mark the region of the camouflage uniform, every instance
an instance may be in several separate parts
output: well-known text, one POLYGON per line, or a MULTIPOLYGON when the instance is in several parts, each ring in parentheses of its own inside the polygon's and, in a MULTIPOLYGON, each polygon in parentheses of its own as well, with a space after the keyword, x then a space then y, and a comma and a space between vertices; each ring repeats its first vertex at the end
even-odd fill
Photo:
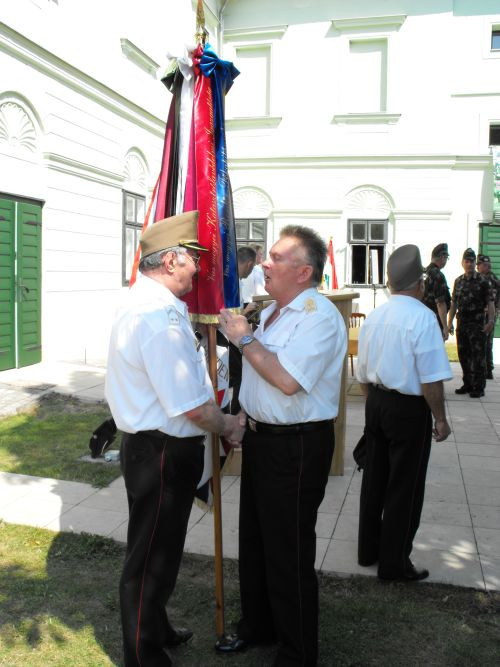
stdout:
MULTIPOLYGON (((495 310, 496 315, 500 309, 500 281, 492 271, 481 274, 489 281, 495 303, 495 310)), ((493 353, 494 326, 492 331, 486 335, 486 361, 487 375, 491 378, 494 370, 493 353)), ((484 319, 485 323, 489 320, 487 312, 484 319)))
POLYGON ((475 271, 468 279, 465 273, 456 279, 454 284, 452 298, 457 310, 457 327, 456 331, 458 354, 463 373, 463 384, 467 391, 484 391, 486 383, 486 335, 484 331, 484 312, 489 302, 493 300, 493 295, 488 279, 475 271))
POLYGON ((437 304, 441 302, 445 302, 447 311, 449 310, 451 302, 450 294, 446 279, 444 275, 437 265, 431 262, 426 269, 425 290, 423 299, 423 303, 432 310, 435 314, 439 325, 442 331, 442 324, 438 314, 437 304))

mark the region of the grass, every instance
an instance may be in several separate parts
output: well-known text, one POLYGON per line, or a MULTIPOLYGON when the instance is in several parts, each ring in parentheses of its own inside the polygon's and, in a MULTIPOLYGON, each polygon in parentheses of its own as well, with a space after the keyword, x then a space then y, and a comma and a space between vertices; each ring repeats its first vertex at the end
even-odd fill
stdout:
POLYGON ((106 418, 110 416, 105 405, 82 402, 75 398, 56 394, 41 396, 39 406, 30 412, 0 419, 0 471, 45 477, 71 481, 87 482, 97 487, 105 487, 120 474, 119 466, 115 464, 93 464, 79 460, 81 456, 89 454, 88 442, 93 430, 106 418))
POLYGON ((457 349, 456 342, 446 342, 445 344, 445 348, 450 362, 459 362, 457 349))
MULTIPOLYGON (((124 547, 108 539, 88 535, 56 534, 43 530, 0 523, 0 666, 96 667, 122 664, 117 587, 124 547)), ((500 595, 436 584, 383 584, 369 577, 338 578, 320 575, 320 663, 321 667, 376 665, 390 666, 431 665, 441 666, 472 665, 487 667, 500 664, 500 595)), ((177 587, 168 609, 173 622, 195 629, 194 640, 172 652, 177 667, 258 667, 272 664, 275 647, 253 648, 245 653, 231 657, 216 655, 213 649, 215 638, 212 558, 185 554, 177 587)), ((226 630, 230 631, 239 617, 237 562, 225 560, 226 630)))

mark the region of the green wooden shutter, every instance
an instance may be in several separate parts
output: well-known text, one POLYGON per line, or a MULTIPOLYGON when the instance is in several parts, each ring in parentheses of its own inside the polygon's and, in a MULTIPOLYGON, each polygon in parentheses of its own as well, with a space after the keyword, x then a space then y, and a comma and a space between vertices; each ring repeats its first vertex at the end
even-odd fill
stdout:
MULTIPOLYGON (((488 255, 491 260, 492 270, 498 278, 500 276, 500 225, 496 224, 485 224, 480 226, 480 253, 488 255)), ((500 319, 495 326, 494 335, 496 337, 500 337, 500 319)))
POLYGON ((0 199, 0 370, 14 368, 16 364, 15 353, 15 276, 14 272, 15 260, 15 202, 8 200, 0 199))
POLYGON ((19 202, 18 206, 17 221, 17 301, 18 305, 17 324, 18 367, 22 367, 41 361, 41 209, 39 205, 19 202))

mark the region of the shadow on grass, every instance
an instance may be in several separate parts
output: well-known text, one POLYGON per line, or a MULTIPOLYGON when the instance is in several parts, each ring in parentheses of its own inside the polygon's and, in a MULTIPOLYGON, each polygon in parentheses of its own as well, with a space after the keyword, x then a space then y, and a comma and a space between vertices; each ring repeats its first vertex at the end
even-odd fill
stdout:
MULTIPOLYGON (((0 663, 11 666, 64 665, 80 666, 121 665, 121 639, 117 588, 125 548, 109 539, 87 535, 55 534, 42 530, 4 524, 0 528, 0 600, 0 663)), ((500 597, 473 590, 434 584, 385 584, 366 577, 341 578, 320 574, 320 667, 367 665, 500 665, 500 597)), ((232 657, 217 655, 214 650, 215 640, 213 558, 185 554, 176 590, 169 604, 169 612, 174 624, 191 627, 196 633, 189 643, 172 651, 175 664, 179 667, 258 667, 272 664, 276 647, 256 647, 232 657)), ((226 632, 232 632, 240 614, 237 561, 226 559, 224 567, 226 632)))

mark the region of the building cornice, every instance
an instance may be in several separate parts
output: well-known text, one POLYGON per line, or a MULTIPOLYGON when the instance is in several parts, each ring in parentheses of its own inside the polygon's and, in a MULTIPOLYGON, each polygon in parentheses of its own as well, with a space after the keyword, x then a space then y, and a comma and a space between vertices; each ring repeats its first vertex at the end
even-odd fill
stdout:
POLYGON ((332 119, 332 123, 341 124, 394 124, 398 122, 402 114, 393 114, 382 112, 377 112, 375 113, 357 113, 335 114, 332 119))
POLYGON ((285 33, 289 25, 276 25, 274 26, 253 27, 245 28, 224 30, 223 38, 225 42, 237 41, 236 42, 258 39, 264 41, 281 39, 285 33))
POLYGON ((492 158, 490 154, 460 156, 445 154, 433 154, 403 155, 364 155, 296 156, 265 156, 238 158, 229 158, 229 166, 232 170, 245 169, 291 169, 314 168, 416 168, 467 169, 486 169, 492 166, 492 158))
POLYGON ((160 137, 164 137, 165 127, 165 122, 111 89, 30 40, 0 21, 0 49, 33 68, 58 81, 79 93, 139 126, 160 137))
POLYGON ((386 28, 399 29, 406 19, 406 15, 390 15, 388 16, 357 18, 333 19, 331 22, 333 27, 338 31, 361 30, 371 30, 375 28, 386 28))
POLYGON ((125 38, 120 39, 122 52, 128 59, 150 75, 155 79, 157 78, 157 73, 159 69, 159 64, 157 63, 138 47, 129 40, 125 38))
POLYGON ((322 209, 272 209, 271 215, 276 218, 280 217, 291 218, 323 219, 340 219, 342 215, 342 210, 322 209))
POLYGON ((250 129, 273 128, 278 127, 282 120, 282 116, 250 116, 248 117, 241 117, 227 118, 225 124, 227 130, 241 130, 250 129))
POLYGON ((47 168, 67 174, 109 186, 121 188, 125 179, 124 175, 110 171, 60 155, 54 153, 46 152, 43 156, 47 168))

